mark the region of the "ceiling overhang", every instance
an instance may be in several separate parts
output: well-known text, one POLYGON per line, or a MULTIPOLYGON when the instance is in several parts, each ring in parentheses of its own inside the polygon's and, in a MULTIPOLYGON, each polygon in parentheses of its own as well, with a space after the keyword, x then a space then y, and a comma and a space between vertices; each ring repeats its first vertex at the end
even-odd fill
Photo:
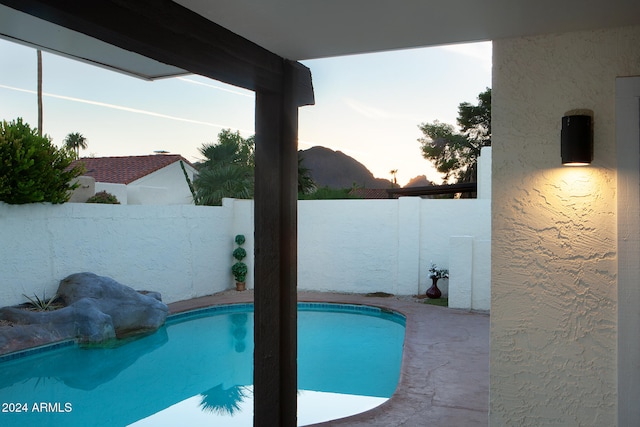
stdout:
MULTIPOLYGON (((271 88, 279 84, 283 59, 294 61, 363 53, 517 37, 640 24, 640 0, 536 0, 285 0, 135 0, 103 0, 81 1, 49 0, 0 0, 0 37, 146 79, 162 78, 192 72, 249 89, 271 88)), ((302 86, 310 86, 310 78, 302 76, 302 86)))
POLYGON ((170 0, 103 0, 81 1, 55 0, 0 0, 5 7, 2 12, 24 22, 18 26, 9 16, 0 28, 5 37, 30 45, 45 47, 49 50, 146 78, 155 78, 181 74, 187 71, 257 92, 282 93, 284 85, 291 85, 298 106, 313 104, 313 92, 310 70, 301 64, 288 60, 170 0))
POLYGON ((297 61, 345 55, 458 43, 482 41, 630 25, 640 23, 640 1, 634 0, 388 0, 174 0, 179 4, 285 58, 297 61))
POLYGON ((16 43, 24 44, 34 48, 60 55, 98 66, 103 67, 147 80, 170 77, 188 74, 186 70, 160 62, 104 42, 97 39, 0 4, 0 37, 16 43))

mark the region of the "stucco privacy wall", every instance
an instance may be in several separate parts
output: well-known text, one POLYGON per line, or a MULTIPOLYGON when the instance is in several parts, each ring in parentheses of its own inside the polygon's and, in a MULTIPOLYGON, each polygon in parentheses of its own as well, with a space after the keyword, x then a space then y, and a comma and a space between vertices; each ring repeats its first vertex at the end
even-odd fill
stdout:
POLYGON ((62 205, 39 204, 23 205, 8 205, 0 202, 0 258, 1 262, 0 289, 0 305, 9 305, 26 301, 22 295, 53 295, 60 280, 72 273, 87 271, 109 276, 122 283, 136 288, 160 291, 167 302, 181 300, 208 294, 225 289, 222 278, 229 278, 230 228, 232 208, 205 208, 187 205, 173 206, 145 206, 66 203, 62 205))
POLYGON ((616 425, 616 302, 616 201, 615 92, 616 76, 640 75, 640 26, 616 29, 494 41, 493 47, 493 81, 492 290, 490 420, 492 426, 521 426, 616 425), (560 164, 560 117, 572 109, 591 109, 594 113, 595 162, 588 168, 562 168, 560 164))
MULTIPOLYGON (((138 289, 149 289, 161 292, 165 301, 170 302, 219 292, 234 286, 230 268, 234 234, 243 234, 248 238, 244 246, 248 253, 253 253, 253 201, 225 199, 222 207, 66 204, 62 205, 40 204, 13 206, 0 203, 2 285, 0 289, 0 305, 24 302, 23 294, 52 295, 61 279, 74 272, 89 271, 108 276, 138 289)), ((490 200, 424 200, 417 198, 402 198, 397 200, 300 201, 299 206, 299 233, 298 274, 299 288, 343 292, 367 292, 382 291, 397 294, 424 293, 429 285, 428 270, 431 261, 448 268, 449 258, 458 256, 450 248, 450 236, 466 236, 473 241, 483 242, 490 239, 490 200)), ((480 265, 489 265, 490 253, 484 250, 474 252, 480 265)), ((466 308, 489 310, 488 288, 484 290, 486 304, 466 308)), ((483 276, 469 279, 481 283, 488 280, 489 272, 478 269, 483 276)), ((253 272, 253 259, 247 257, 248 271, 253 272)), ((248 288, 253 286, 253 273, 248 276, 248 288)), ((446 291, 446 280, 440 283, 446 291)))
MULTIPOLYGON (((402 198, 396 200, 304 201, 299 202, 298 220, 299 224, 298 239, 298 285, 300 289, 359 293, 381 291, 404 295, 424 293, 431 284, 428 270, 432 262, 443 268, 449 268, 450 257, 454 258, 459 255, 451 250, 450 237, 464 235, 473 241, 487 241, 487 250, 476 251, 474 255, 481 259, 480 263, 488 267, 490 262, 488 243, 490 239, 490 200, 424 200, 417 198, 402 198)), ((464 307, 485 310, 489 309, 489 288, 485 292, 484 304, 477 301, 475 306, 464 307)), ((487 283, 489 279, 489 270, 485 269, 485 277, 472 277, 476 282, 487 283)), ((438 283, 447 291, 447 280, 438 283)), ((451 270, 452 278, 458 272, 451 270)))

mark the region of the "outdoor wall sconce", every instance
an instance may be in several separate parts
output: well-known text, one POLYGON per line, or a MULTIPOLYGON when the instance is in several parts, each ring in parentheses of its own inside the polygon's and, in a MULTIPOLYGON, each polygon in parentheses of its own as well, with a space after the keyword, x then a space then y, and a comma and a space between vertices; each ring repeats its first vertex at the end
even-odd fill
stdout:
POLYGON ((593 159, 593 145, 592 116, 584 114, 575 114, 562 117, 561 141, 561 152, 562 164, 576 166, 589 165, 593 159))

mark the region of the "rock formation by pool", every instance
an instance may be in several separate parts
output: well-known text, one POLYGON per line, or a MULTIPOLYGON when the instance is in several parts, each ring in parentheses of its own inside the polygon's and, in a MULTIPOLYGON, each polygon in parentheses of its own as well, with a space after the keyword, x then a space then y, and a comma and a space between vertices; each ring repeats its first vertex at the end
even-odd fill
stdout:
POLYGON ((70 275, 61 281, 56 295, 64 307, 50 311, 36 311, 28 310, 23 307, 8 307, 0 308, 0 320, 3 324, 0 328, 0 354, 67 339, 76 339, 82 342, 96 343, 131 335, 150 332, 163 325, 168 314, 168 306, 161 301, 160 294, 155 292, 139 292, 110 278, 86 272, 70 275))

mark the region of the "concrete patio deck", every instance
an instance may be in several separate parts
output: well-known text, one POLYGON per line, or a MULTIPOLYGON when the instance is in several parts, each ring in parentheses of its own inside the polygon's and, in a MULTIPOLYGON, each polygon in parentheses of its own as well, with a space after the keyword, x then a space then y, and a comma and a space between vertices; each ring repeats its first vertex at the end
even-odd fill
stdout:
MULTIPOLYGON (((387 308, 398 311, 406 316, 406 331, 400 380, 394 395, 385 403, 369 411, 349 417, 318 424, 313 426, 370 426, 390 427, 395 426, 428 427, 488 426, 489 380, 489 315, 484 313, 473 313, 424 304, 411 298, 397 297, 368 297, 364 295, 309 292, 298 292, 298 300, 309 302, 329 302, 368 305, 387 308)), ((253 302, 253 291, 229 291, 220 294, 168 304, 172 313, 214 305, 253 302)))

